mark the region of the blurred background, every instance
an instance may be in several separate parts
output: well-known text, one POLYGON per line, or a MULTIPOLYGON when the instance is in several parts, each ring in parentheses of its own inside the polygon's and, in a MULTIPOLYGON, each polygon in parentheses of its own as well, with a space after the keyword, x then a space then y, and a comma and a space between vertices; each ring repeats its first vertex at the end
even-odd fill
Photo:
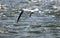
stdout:
POLYGON ((60 38, 60 0, 0 0, 0 38, 60 38), (38 11, 34 11, 34 13, 30 16, 32 17, 29 17, 30 11, 26 10, 28 11, 24 11, 24 12, 19 20, 19 21, 17 24, 16 21, 21 11, 20 9, 23 8, 24 9, 28 9, 33 10, 38 9, 38 11))

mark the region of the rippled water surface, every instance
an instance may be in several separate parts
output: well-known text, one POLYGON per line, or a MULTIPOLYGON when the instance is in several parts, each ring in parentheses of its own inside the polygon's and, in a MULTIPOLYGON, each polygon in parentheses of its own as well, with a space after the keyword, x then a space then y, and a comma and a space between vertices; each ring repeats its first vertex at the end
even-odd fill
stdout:
MULTIPOLYGON (((11 10, 12 8, 9 7, 9 9, 4 10, 0 9, 0 38, 60 38, 60 11, 58 9, 54 9, 50 7, 51 6, 50 3, 48 3, 50 1, 46 2, 43 4, 43 1, 42 2, 31 2, 31 1, 24 1, 24 0, 21 1, 18 0, 18 1, 17 0, 16 1, 11 3, 11 2, 8 2, 7 0, 6 1, 3 1, 4 3, 3 4, 9 5, 9 3, 10 3, 10 6, 13 6, 14 7, 14 4, 16 8, 19 8, 20 7, 20 8, 26 7, 26 8, 32 7, 32 8, 39 8, 40 9, 40 11, 42 11, 42 12, 34 12, 31 17, 29 17, 29 12, 24 12, 21 18, 17 24, 16 21, 18 17, 20 12, 12 12, 12 10, 11 10), (44 5, 45 3, 48 4, 48 5, 44 5), (47 12, 46 10, 48 10, 47 12), (58 10, 57 12, 56 10, 58 10), (15 3, 17 3, 15 4, 15 3), (50 11, 50 10, 52 10, 50 11), (17 2, 16 2, 17 1, 17 2), (23 2, 22 1, 23 1, 23 2), (49 5, 50 5, 50 6, 49 5), (56 11, 56 12, 55 11, 56 11)), ((12 1, 12 0, 11 0, 12 1)), ((1 1, 2 2, 2 1, 1 1)))

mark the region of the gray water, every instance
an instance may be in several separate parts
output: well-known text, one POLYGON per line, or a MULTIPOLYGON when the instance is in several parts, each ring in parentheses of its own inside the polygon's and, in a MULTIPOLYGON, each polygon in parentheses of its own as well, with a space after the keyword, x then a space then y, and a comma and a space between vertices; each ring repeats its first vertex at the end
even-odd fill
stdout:
MULTIPOLYGON (((21 2, 19 3, 19 0, 18 1, 16 0, 15 3, 13 2, 11 3, 12 4, 11 6, 14 6, 15 3, 16 3, 15 8, 18 8, 21 7, 22 8, 27 6, 27 7, 32 7, 32 8, 39 8, 41 12, 42 11, 42 12, 39 13, 39 12, 35 12, 34 14, 33 13, 31 17, 30 18, 28 12, 24 12, 21 18, 17 24, 16 21, 18 17, 20 12, 17 12, 17 13, 16 12, 12 12, 12 10, 13 8, 10 7, 10 8, 3 10, 3 9, 0 9, 0 38, 60 38, 60 14, 58 9, 54 9, 48 6, 49 5, 51 6, 49 1, 44 3, 44 4, 43 1, 42 2, 29 2, 28 0, 27 2, 24 1, 24 2, 21 2), (45 3, 48 5, 45 5, 45 3), (45 11, 45 10, 48 10, 48 11, 45 11), (53 12, 56 11, 56 13, 53 12), (50 10, 52 10, 51 12, 50 10), (56 10, 58 10, 57 12, 56 10), (24 6, 22 7, 22 6, 24 6), (17 2, 16 1, 17 1, 17 2), (43 12, 43 13, 42 13, 43 12)), ((5 1, 0 1, 0 2, 5 2, 3 4, 9 5, 10 6, 8 1, 6 0, 5 1)), ((23 0, 22 0, 23 1, 23 0)), ((54 2, 53 2, 54 3, 54 2)))

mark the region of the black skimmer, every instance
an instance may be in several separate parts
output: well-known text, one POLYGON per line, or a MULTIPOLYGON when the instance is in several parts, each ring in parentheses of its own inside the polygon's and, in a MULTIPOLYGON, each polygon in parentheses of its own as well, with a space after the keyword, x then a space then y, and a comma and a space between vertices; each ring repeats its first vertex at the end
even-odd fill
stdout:
POLYGON ((18 24, 18 22, 21 17, 21 16, 24 12, 25 11, 30 11, 31 12, 29 16, 30 18, 31 16, 35 11, 39 11, 39 9, 33 9, 35 10, 27 9, 22 9, 21 12, 18 17, 17 22, 18 24))

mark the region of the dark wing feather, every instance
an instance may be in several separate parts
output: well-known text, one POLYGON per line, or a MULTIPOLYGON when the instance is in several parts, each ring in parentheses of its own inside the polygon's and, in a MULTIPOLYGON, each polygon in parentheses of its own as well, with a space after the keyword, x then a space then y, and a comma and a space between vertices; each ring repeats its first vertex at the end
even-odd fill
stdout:
POLYGON ((19 15, 18 19, 17 20, 17 24, 19 20, 20 19, 22 14, 23 14, 23 9, 19 15))

